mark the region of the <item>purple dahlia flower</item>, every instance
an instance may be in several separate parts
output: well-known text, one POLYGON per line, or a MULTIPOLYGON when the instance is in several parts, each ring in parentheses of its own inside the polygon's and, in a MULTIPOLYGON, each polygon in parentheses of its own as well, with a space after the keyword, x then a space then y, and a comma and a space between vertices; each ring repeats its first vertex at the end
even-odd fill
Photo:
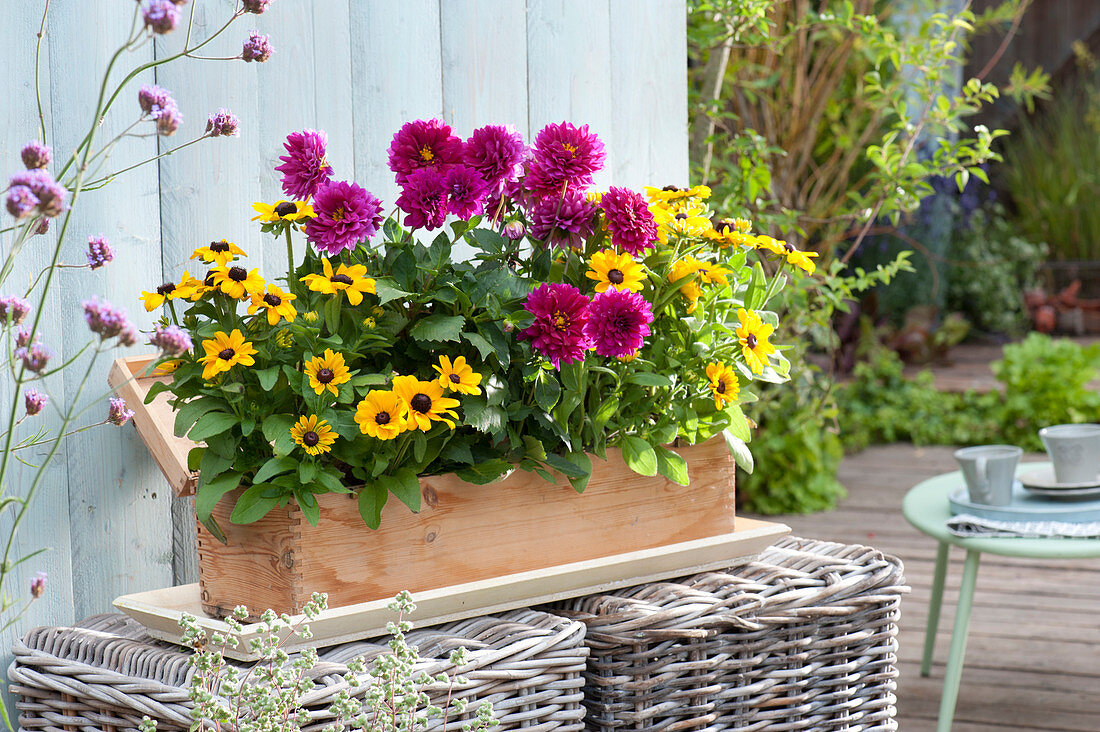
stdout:
POLYGON ((626 188, 612 187, 601 198, 599 206, 604 212, 613 245, 634 256, 641 256, 645 249, 654 247, 658 237, 658 227, 645 199, 641 194, 626 188))
POLYGON ((584 331, 596 353, 602 356, 617 358, 628 356, 643 346, 645 337, 651 334, 650 324, 654 319, 650 305, 640 294, 611 287, 595 295, 589 308, 587 321, 584 331))
POLYGON ((254 30, 249 32, 249 38, 244 42, 241 56, 245 62, 264 62, 268 61, 275 51, 270 43, 269 36, 261 34, 254 30))
POLYGON ((52 158, 52 153, 51 148, 37 141, 30 141, 21 149, 21 158, 24 164, 27 169, 38 168, 46 168, 49 164, 52 158))
MULTIPOLYGON (((48 171, 40 168, 35 168, 18 172, 9 178, 9 185, 8 210, 15 215, 13 211, 12 190, 21 187, 26 187, 37 200, 37 211, 49 217, 56 217, 65 210, 68 191, 61 185, 55 181, 48 171)), ((18 204, 15 208, 20 211, 27 203, 26 192, 20 191, 18 204)))
POLYGON ((568 364, 582 360, 588 345, 585 329, 588 317, 589 300, 573 285, 544 283, 530 293, 525 301, 525 309, 534 316, 534 322, 517 336, 522 340, 530 340, 534 349, 551 362, 559 370, 562 363, 568 364))
POLYGON ((526 148, 521 134, 511 125, 486 125, 474 131, 465 144, 464 154, 465 164, 477 170, 490 190, 498 190, 505 181, 514 180, 517 173, 516 169, 526 155, 526 148))
POLYGON ((403 187, 407 177, 417 170, 428 168, 442 170, 463 162, 464 156, 464 143, 460 138, 452 134, 452 127, 437 119, 408 122, 394 136, 388 151, 388 165, 395 174, 397 183, 403 187))
POLYGON ((34 416, 40 413, 44 407, 48 402, 48 396, 36 389, 31 388, 24 391, 24 403, 27 416, 34 416))
POLYGON ((449 211, 447 191, 445 185, 445 176, 434 168, 424 168, 414 171, 406 177, 402 191, 396 202, 397 207, 406 213, 404 224, 411 228, 425 228, 429 230, 437 228, 442 225, 449 211))
POLYGON ((547 125, 537 136, 531 155, 526 164, 526 186, 545 195, 560 195, 563 189, 573 190, 586 188, 592 185, 592 175, 603 168, 606 157, 605 146, 596 134, 590 132, 587 124, 577 127, 567 122, 547 125))
POLYGON ((514 241, 523 237, 526 233, 526 229, 523 223, 518 220, 514 220, 507 223, 503 228, 503 235, 510 240, 514 241))
POLYGON ((307 129, 288 135, 284 146, 288 154, 279 158, 284 163, 274 169, 283 174, 282 187, 286 195, 296 200, 306 200, 315 195, 320 187, 330 181, 333 169, 326 159, 327 136, 324 131, 307 129))
POLYGON ((148 0, 142 12, 145 25, 155 34, 165 34, 175 29, 180 19, 180 12, 176 4, 170 0, 148 0))
POLYGON ((382 203, 378 198, 354 182, 339 181, 327 183, 317 190, 313 203, 316 214, 306 225, 307 238, 315 248, 334 256, 345 250, 354 249, 359 243, 368 239, 377 232, 382 222, 382 203))
POLYGON ((487 192, 487 186, 481 175, 473 168, 461 164, 448 170, 444 177, 443 185, 447 195, 447 207, 451 213, 460 218, 467 219, 483 212, 485 199, 487 192))
POLYGON ((531 234, 534 238, 541 240, 548 244, 563 246, 580 247, 583 239, 591 235, 593 231, 593 221, 596 211, 595 203, 588 202, 582 192, 570 191, 563 197, 547 197, 538 202, 530 212, 531 234))
POLYGON ((90 236, 88 242, 88 246, 86 254, 89 268, 93 270, 101 267, 112 261, 114 257, 114 253, 106 237, 100 236, 90 236))
POLYGON ((133 410, 127 408, 125 400, 120 397, 110 397, 107 421, 118 426, 126 424, 134 415, 133 410))
POLYGON ((181 356, 192 349, 193 345, 190 335, 176 325, 157 325, 149 340, 150 345, 156 346, 167 356, 176 357, 181 356))
POLYGON ((208 117, 208 122, 206 128, 206 132, 210 137, 227 136, 239 136, 239 119, 228 110, 224 109, 219 109, 217 113, 208 117))
POLYGON ((12 325, 19 325, 24 321, 30 310, 30 303, 26 300, 20 297, 13 295, 0 296, 0 325, 7 325, 9 317, 12 325))

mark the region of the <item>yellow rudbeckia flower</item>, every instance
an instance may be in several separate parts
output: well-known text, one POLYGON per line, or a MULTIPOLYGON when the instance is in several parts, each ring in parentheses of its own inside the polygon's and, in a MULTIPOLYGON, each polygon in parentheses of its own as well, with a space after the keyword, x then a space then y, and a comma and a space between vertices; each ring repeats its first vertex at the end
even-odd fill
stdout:
POLYGON ((370 390, 357 406, 354 418, 363 433, 380 440, 389 440, 395 438, 407 429, 408 406, 402 398, 392 391, 380 390, 370 390))
POLYGON ((282 220, 296 222, 304 219, 313 218, 316 214, 311 204, 304 201, 293 202, 281 200, 272 205, 261 202, 256 202, 251 206, 259 214, 252 218, 253 221, 258 220, 265 222, 274 222, 282 220))
POLYGON ((651 210, 658 225, 658 238, 662 244, 667 244, 670 235, 686 238, 701 237, 712 228, 710 220, 703 215, 701 210, 697 211, 677 211, 673 209, 659 206, 651 206, 651 210))
POLYGON ((599 293, 605 292, 609 287, 634 292, 641 292, 645 278, 643 267, 628 254, 607 249, 596 252, 589 260, 590 271, 586 272, 586 277, 596 282, 595 291, 599 293))
POLYGON ((716 409, 723 409, 726 403, 737 401, 739 392, 739 383, 737 377, 732 368, 721 362, 707 364, 706 373, 714 400, 716 409))
POLYGON ((314 357, 305 364, 305 372, 308 378, 310 386, 318 395, 327 390, 335 397, 339 395, 338 386, 351 380, 351 376, 342 354, 326 349, 323 356, 314 357))
POLYGON ((254 314, 262 308, 266 311, 268 323, 274 327, 283 317, 289 322, 294 322, 297 312, 292 303, 296 296, 282 290, 274 284, 268 284, 266 293, 258 292, 250 294, 251 303, 247 310, 248 314, 254 314))
POLYGON ((740 308, 737 313, 741 325, 734 329, 746 363, 754 374, 758 374, 762 372, 767 364, 769 354, 774 353, 776 349, 768 340, 774 329, 771 325, 764 323, 758 313, 740 308))
POLYGON ((250 272, 243 267, 235 266, 220 266, 211 270, 211 282, 222 292, 235 299, 241 300, 255 292, 263 293, 265 282, 258 272, 258 268, 253 268, 250 272))
POLYGON ((702 294, 702 289, 695 276, 701 263, 692 257, 685 257, 672 265, 669 272, 668 279, 670 283, 675 283, 686 277, 692 278, 682 283, 679 288, 683 297, 688 300, 689 305, 686 312, 691 313, 695 311, 698 299, 702 294))
POLYGON ((702 185, 689 188, 683 188, 673 185, 669 185, 662 188, 650 187, 644 187, 644 191, 647 197, 650 202, 671 202, 689 198, 705 199, 710 197, 712 191, 709 187, 702 185))
POLYGON ((220 373, 228 371, 237 364, 248 366, 254 365, 253 355, 257 353, 250 342, 246 342, 240 330, 234 329, 228 334, 218 331, 213 339, 203 340, 202 346, 206 355, 198 360, 204 367, 202 378, 208 381, 220 373))
POLYGON ((721 246, 752 246, 754 239, 748 235, 752 223, 744 219, 734 219, 726 218, 720 219, 716 217, 711 220, 712 229, 704 233, 705 237, 716 242, 721 246))
POLYGON ((219 266, 224 266, 235 259, 238 256, 246 256, 245 252, 234 244, 224 239, 195 249, 190 258, 192 259, 201 258, 203 262, 214 263, 219 266))
POLYGON ((466 394, 476 395, 481 393, 479 386, 483 376, 475 372, 463 356, 459 356, 452 362, 447 355, 440 355, 439 365, 433 365, 433 369, 440 374, 436 381, 442 387, 446 390, 451 390, 466 394))
POLYGON ((325 294, 335 294, 342 291, 346 294, 349 303, 354 306, 359 305, 362 301, 364 293, 375 294, 375 280, 365 276, 367 268, 363 265, 350 265, 342 264, 334 271, 329 260, 326 256, 322 260, 323 274, 309 274, 300 279, 313 291, 325 294))
POLYGON ((443 396, 443 387, 436 381, 427 382, 421 381, 414 376, 398 376, 393 379, 393 390, 408 406, 407 430, 430 431, 433 421, 442 421, 453 429, 458 416, 452 409, 460 405, 458 400, 443 396))
POLYGON ((328 424, 326 420, 320 419, 315 415, 301 416, 297 423, 290 428, 291 435, 294 442, 305 450, 308 455, 314 456, 329 452, 338 435, 328 424))

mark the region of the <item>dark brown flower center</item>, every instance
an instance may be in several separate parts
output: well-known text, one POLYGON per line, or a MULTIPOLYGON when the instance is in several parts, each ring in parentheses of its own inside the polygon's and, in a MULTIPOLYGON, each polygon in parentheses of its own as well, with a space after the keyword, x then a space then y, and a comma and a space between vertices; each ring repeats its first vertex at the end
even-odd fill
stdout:
POLYGON ((173 292, 176 288, 175 284, 170 282, 163 284, 157 288, 157 293, 161 295, 167 295, 173 292))
POLYGON ((679 213, 674 216, 678 220, 686 220, 689 216, 685 213, 679 213))
POLYGON ((228 275, 229 279, 239 282, 244 281, 247 277, 247 272, 244 268, 235 266, 230 268, 228 271, 228 275))
POLYGON ((272 307, 276 307, 280 305, 282 301, 280 297, 272 293, 269 293, 264 296, 263 301, 267 304, 272 307))
POLYGON ((410 406, 416 411, 420 413, 427 413, 431 410, 432 404, 432 399, 427 394, 419 393, 414 396, 410 402, 410 406))
POLYGON ((376 424, 383 425, 388 424, 391 420, 390 414, 385 411, 381 411, 376 414, 375 419, 376 424))
POLYGON ((227 252, 231 249, 229 245, 225 240, 222 241, 212 242, 209 244, 209 248, 212 252, 219 253, 227 252))
POLYGON ((453 373, 448 376, 451 382, 456 384, 461 383, 461 378, 457 373, 453 373))
POLYGON ((330 280, 331 282, 344 284, 349 286, 353 284, 353 280, 347 275, 343 274, 337 274, 332 276, 330 280))
POLYGON ((757 344, 757 337, 751 333, 746 336, 745 341, 746 345, 751 349, 755 348, 757 344))
POLYGON ((789 253, 795 252, 796 250, 794 246, 788 243, 784 242, 784 246, 785 250, 789 253))
POLYGON ((674 185, 667 185, 662 188, 662 191, 667 192, 678 192, 682 190, 679 187, 674 185))
POLYGON ((235 354, 235 351, 231 348, 226 348, 218 353, 218 358, 222 360, 231 360, 235 354))
POLYGON ((302 439, 303 444, 309 447, 317 445, 320 440, 319 435, 314 431, 308 431, 303 434, 302 439))
POLYGON ((327 384, 333 380, 334 374, 332 370, 328 368, 320 368, 316 374, 317 381, 323 384, 327 384))
POLYGON ((712 219, 712 226, 718 233, 723 234, 732 232, 735 228, 734 222, 729 219, 720 219, 716 218, 712 219))
POLYGON ((608 277, 609 281, 613 284, 620 284, 624 281, 624 276, 621 270, 617 269, 610 269, 608 272, 608 277))
POLYGON ((720 379, 716 385, 715 389, 716 389, 717 393, 724 394, 728 388, 724 379, 720 379))
POLYGON ((297 207, 295 203, 291 202, 283 202, 274 207, 274 213, 280 217, 282 217, 293 214, 297 212, 297 207))
POLYGON ((207 287, 213 287, 215 283, 214 282, 214 272, 209 272, 204 279, 204 285, 207 287))

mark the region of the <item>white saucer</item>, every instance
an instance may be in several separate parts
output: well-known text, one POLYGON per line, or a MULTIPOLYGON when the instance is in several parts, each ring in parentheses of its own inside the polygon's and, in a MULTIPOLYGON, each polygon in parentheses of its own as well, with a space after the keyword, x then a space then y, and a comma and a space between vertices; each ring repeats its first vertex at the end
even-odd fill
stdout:
MULTIPOLYGON (((1052 466, 1048 466, 1027 472, 1018 476, 1018 480, 1025 488, 1039 492, 1064 494, 1070 490, 1078 491, 1089 489, 1100 490, 1100 476, 1089 481, 1074 483, 1057 483, 1052 466)), ((1082 493, 1078 493, 1075 495, 1088 495, 1082 493)))

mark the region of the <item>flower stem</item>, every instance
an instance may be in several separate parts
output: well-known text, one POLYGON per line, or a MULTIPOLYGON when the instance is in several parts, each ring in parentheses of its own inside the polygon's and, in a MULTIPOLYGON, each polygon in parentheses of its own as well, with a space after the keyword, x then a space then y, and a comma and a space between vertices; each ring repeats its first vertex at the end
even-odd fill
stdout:
POLYGON ((294 267, 294 258, 290 226, 286 226, 284 230, 286 242, 288 268, 287 279, 288 291, 293 287, 292 283, 294 267))
POLYGON ((47 15, 51 0, 46 0, 41 23, 37 36, 35 56, 35 89, 37 106, 39 119, 40 135, 41 139, 44 145, 47 141, 40 82, 41 56, 42 41, 45 33, 47 15))

